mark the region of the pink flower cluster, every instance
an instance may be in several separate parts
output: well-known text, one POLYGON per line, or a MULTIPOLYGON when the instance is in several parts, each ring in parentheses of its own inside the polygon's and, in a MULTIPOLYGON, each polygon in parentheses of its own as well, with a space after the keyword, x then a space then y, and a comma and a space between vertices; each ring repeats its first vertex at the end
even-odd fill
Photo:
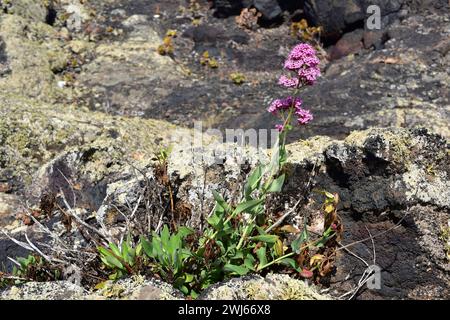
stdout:
MULTIPOLYGON (((312 113, 308 110, 302 108, 303 101, 298 97, 288 97, 284 99, 277 99, 272 102, 268 109, 268 111, 275 115, 276 115, 280 112, 288 110, 291 108, 295 108, 295 115, 297 116, 297 120, 298 124, 303 125, 309 123, 313 118, 312 113)), ((280 124, 275 126, 280 131, 284 130, 284 125, 280 124)))
MULTIPOLYGON (((313 85, 316 81, 320 74, 319 64, 320 62, 313 47, 308 44, 302 43, 293 48, 284 64, 284 68, 294 73, 295 71, 295 77, 291 77, 284 75, 280 77, 279 82, 280 85, 290 88, 298 88, 303 85, 313 85)), ((304 125, 313 120, 313 116, 310 111, 302 108, 303 102, 300 98, 291 96, 284 99, 277 99, 272 102, 268 109, 268 111, 275 115, 291 110, 297 118, 297 123, 300 125, 304 125)), ((284 131, 284 127, 287 123, 275 125, 275 127, 280 131, 284 131)))
POLYGON ((295 77, 281 76, 278 83, 289 88, 296 88, 300 85, 313 85, 316 81, 320 74, 319 64, 320 62, 316 55, 316 52, 313 47, 305 43, 301 43, 293 48, 284 64, 284 68, 295 73, 295 77))
POLYGON ((299 98, 288 97, 284 99, 277 99, 272 102, 268 109, 268 111, 275 115, 280 111, 288 110, 289 108, 293 107, 296 109, 301 109, 301 108, 303 101, 299 98))

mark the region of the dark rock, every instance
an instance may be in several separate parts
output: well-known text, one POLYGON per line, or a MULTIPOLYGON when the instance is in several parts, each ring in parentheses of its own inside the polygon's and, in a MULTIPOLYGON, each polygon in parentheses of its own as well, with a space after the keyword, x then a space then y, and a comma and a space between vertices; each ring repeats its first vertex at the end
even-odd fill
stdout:
POLYGON ((262 13, 263 20, 268 21, 273 21, 280 18, 284 10, 285 11, 294 12, 294 11, 302 8, 303 6, 304 0, 214 0, 215 15, 218 17, 227 17, 231 15, 238 15, 243 8, 255 7, 258 11, 262 13))
MULTIPOLYGON (((357 29, 364 29, 364 22, 367 17, 366 11, 369 5, 374 5, 373 1, 368 1, 364 0, 360 1, 354 0, 337 1, 321 0, 305 0, 305 13, 311 22, 324 28, 323 40, 327 43, 334 43, 345 33, 357 29)), ((376 3, 380 8, 382 18, 386 22, 392 22, 391 20, 395 19, 395 15, 399 12, 405 0, 399 0, 393 1, 383 0, 376 3), (383 18, 390 17, 387 21, 383 18)))
POLYGON ((380 49, 385 41, 387 36, 386 33, 380 30, 364 30, 363 38, 364 48, 367 49, 373 48, 378 49, 380 49))
POLYGON ((248 7, 252 4, 252 0, 214 0, 213 3, 213 7, 215 10, 215 15, 218 17, 222 17, 220 18, 227 17, 233 15, 238 15, 242 9, 248 7))
POLYGON ((363 48, 363 30, 359 29, 345 34, 336 44, 331 50, 330 55, 330 60, 336 60, 347 55, 356 53, 363 48))
POLYGON ((282 10, 279 4, 276 0, 253 0, 253 4, 256 9, 263 14, 263 18, 270 20, 272 20, 280 16, 282 12, 282 10))
POLYGON ((231 40, 237 43, 242 44, 247 44, 250 37, 243 31, 237 30, 233 32, 225 32, 225 30, 212 26, 201 26, 197 27, 192 27, 187 29, 183 34, 184 37, 191 38, 196 44, 209 45, 214 45, 221 42, 225 42, 231 40))
MULTIPOLYGON (((351 135, 342 143, 332 143, 324 150, 326 170, 316 178, 315 187, 338 193, 342 203, 341 215, 345 231, 342 243, 347 244, 370 237, 367 228, 372 235, 383 233, 374 239, 374 248, 369 240, 350 246, 350 250, 370 264, 375 264, 381 268, 381 289, 371 291, 364 286, 356 297, 360 299, 398 299, 413 298, 418 299, 445 298, 450 292, 449 281, 449 266, 445 251, 445 244, 440 238, 441 228, 447 224, 450 207, 448 188, 449 157, 445 140, 422 129, 408 131, 388 129, 382 130, 375 129, 351 135), (429 167, 438 168, 430 176, 429 167), (375 249, 376 257, 372 256, 375 249)), ((331 278, 332 291, 341 294, 354 288, 366 267, 362 262, 351 255, 339 252, 336 267, 337 272, 331 278)), ((294 155, 301 150, 293 149, 294 155)))
POLYGON ((8 66, 8 60, 7 58, 5 45, 4 41, 0 38, 0 77, 9 73, 10 71, 9 67, 8 66))

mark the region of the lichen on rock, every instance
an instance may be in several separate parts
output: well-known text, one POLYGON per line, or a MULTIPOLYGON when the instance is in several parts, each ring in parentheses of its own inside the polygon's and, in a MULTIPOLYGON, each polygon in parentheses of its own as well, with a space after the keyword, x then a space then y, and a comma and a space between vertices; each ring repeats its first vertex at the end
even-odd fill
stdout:
POLYGON ((199 298, 202 300, 331 300, 330 296, 319 293, 318 289, 311 285, 308 285, 303 281, 291 278, 287 275, 277 274, 269 274, 264 278, 260 276, 251 276, 240 278, 232 279, 228 281, 214 285, 204 291, 199 298))

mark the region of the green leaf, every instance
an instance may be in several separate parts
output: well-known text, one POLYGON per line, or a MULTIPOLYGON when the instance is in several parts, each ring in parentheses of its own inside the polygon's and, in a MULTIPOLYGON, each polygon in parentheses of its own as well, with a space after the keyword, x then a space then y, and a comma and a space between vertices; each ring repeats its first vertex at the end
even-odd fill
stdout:
POLYGON ((126 241, 123 241, 122 244, 121 256, 127 261, 129 253, 129 249, 128 245, 126 241))
POLYGON ((244 256, 243 252, 240 250, 238 251, 236 251, 234 255, 230 258, 233 259, 242 259, 244 256))
POLYGON ((169 240, 168 246, 165 248, 167 251, 169 255, 173 255, 177 249, 181 247, 181 238, 177 235, 172 235, 169 240))
POLYGON ((257 225, 255 227, 259 234, 262 235, 266 235, 267 233, 264 228, 261 227, 257 225))
POLYGON ((138 257, 142 255, 143 250, 142 243, 138 243, 136 247, 135 252, 136 256, 138 256, 138 257))
POLYGON ((187 227, 183 226, 181 226, 178 230, 178 235, 182 238, 180 239, 184 239, 187 236, 193 234, 194 232, 193 230, 187 227))
POLYGON ((332 235, 328 236, 323 236, 316 244, 315 242, 315 247, 318 248, 320 248, 324 246, 334 235, 334 232, 332 235))
POLYGON ((207 217, 207 222, 214 228, 217 230, 219 230, 223 228, 223 218, 215 213, 208 218, 207 217))
POLYGON ((104 258, 106 261, 108 266, 114 266, 120 269, 122 269, 124 268, 122 264, 118 259, 111 255, 106 255, 108 256, 104 256, 104 258))
POLYGON ((265 200, 263 199, 254 199, 256 200, 252 200, 241 203, 237 206, 233 213, 235 215, 236 215, 243 212, 247 212, 249 211, 260 204, 265 200))
POLYGON ((254 241, 259 241, 271 244, 275 243, 279 238, 277 235, 269 235, 265 234, 267 235, 260 235, 251 237, 250 239, 254 241))
POLYGON ((213 190, 213 192, 212 190, 213 196, 217 204, 221 207, 226 211, 230 209, 230 207, 229 205, 217 191, 213 190))
POLYGON ((281 260, 280 259, 279 263, 290 267, 297 271, 298 272, 300 272, 300 270, 295 260, 291 258, 285 258, 281 260))
POLYGON ((260 267, 261 266, 263 266, 267 264, 266 249, 266 247, 260 247, 256 252, 257 257, 258 257, 260 267))
POLYGON ((160 235, 162 246, 163 248, 167 248, 169 244, 170 236, 170 234, 169 229, 167 225, 164 225, 163 230, 162 230, 160 235))
POLYGON ((179 289, 184 295, 188 295, 189 293, 189 289, 185 286, 183 285, 179 287, 179 289))
POLYGON ((145 254, 149 257, 150 257, 154 258, 153 251, 152 243, 151 243, 143 236, 141 236, 140 239, 140 243, 145 254))
POLYGON ((281 192, 282 188, 284 184, 285 178, 285 174, 283 174, 274 180, 272 182, 269 187, 267 191, 270 192, 276 193, 277 192, 281 192))
POLYGON ((117 246, 118 245, 116 245, 113 243, 109 243, 109 246, 114 254, 117 256, 122 256, 121 253, 121 252, 117 246))
POLYGON ((231 264, 226 264, 224 267, 224 271, 232 272, 237 274, 241 276, 246 275, 249 271, 249 269, 244 266, 240 266, 231 264))
POLYGON ((20 264, 22 268, 26 268, 30 263, 28 259, 22 257, 18 257, 17 260, 20 264))
POLYGON ((194 279, 194 275, 190 274, 185 274, 185 283, 191 283, 194 279))
POLYGON ((192 289, 190 294, 192 298, 193 299, 195 299, 193 300, 198 299, 196 298, 200 295, 195 291, 193 290, 192 289))
POLYGON ((251 193, 258 188, 260 183, 263 171, 262 170, 262 165, 258 165, 250 175, 248 178, 247 182, 244 187, 244 193, 247 200, 249 200, 251 193))
POLYGON ((301 233, 291 244, 291 246, 292 250, 298 254, 302 246, 302 244, 306 243, 308 241, 309 237, 307 229, 306 220, 303 229, 301 233))
POLYGON ((244 261, 244 265, 250 270, 254 271, 255 269, 254 264, 255 266, 256 259, 252 256, 254 255, 248 254, 250 255, 247 255, 244 261))

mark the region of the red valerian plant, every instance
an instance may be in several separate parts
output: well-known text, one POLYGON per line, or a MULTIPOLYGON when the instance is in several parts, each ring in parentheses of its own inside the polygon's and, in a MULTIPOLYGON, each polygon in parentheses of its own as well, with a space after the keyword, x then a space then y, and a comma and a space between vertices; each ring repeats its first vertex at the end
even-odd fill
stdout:
MULTIPOLYGON (((269 162, 259 164, 248 176, 242 188, 242 193, 239 201, 231 201, 218 192, 214 191, 215 207, 206 220, 208 225, 200 235, 184 227, 179 227, 177 233, 171 233, 166 226, 159 235, 154 233, 149 240, 143 237, 135 250, 111 250, 101 249, 102 259, 106 266, 117 269, 122 266, 121 261, 123 253, 137 253, 144 252, 153 270, 165 280, 171 282, 184 293, 195 297, 201 291, 213 284, 235 276, 241 276, 251 273, 260 273, 283 269, 305 278, 322 277, 331 271, 334 253, 333 242, 341 234, 341 224, 336 212, 337 196, 325 192, 327 198, 324 208, 324 232, 310 237, 306 223, 301 231, 294 227, 283 223, 285 218, 295 211, 296 206, 280 217, 275 217, 267 213, 266 201, 269 194, 281 192, 285 181, 285 174, 283 167, 287 159, 285 146, 287 133, 292 129, 294 120, 299 125, 305 125, 314 119, 311 112, 303 107, 303 101, 297 95, 300 88, 314 84, 320 74, 319 63, 315 50, 309 44, 299 44, 292 49, 283 67, 291 74, 281 76, 279 83, 286 87, 295 89, 294 95, 273 101, 268 110, 283 121, 277 125, 279 134, 269 162), (286 233, 298 234, 293 241, 286 238, 286 233), (187 237, 194 237, 194 241, 187 241, 187 237)), ((118 269, 122 272, 128 272, 125 268, 118 269)))
POLYGON ((285 87, 295 89, 294 96, 290 96, 284 99, 275 99, 269 107, 268 111, 282 119, 282 123, 275 126, 280 132, 288 131, 292 128, 291 123, 294 114, 297 118, 298 125, 304 125, 313 120, 313 116, 309 110, 303 108, 303 103, 302 99, 296 96, 301 87, 314 84, 320 75, 319 65, 320 61, 317 57, 314 48, 308 44, 302 43, 293 48, 284 64, 284 68, 290 72, 290 76, 282 75, 279 80, 279 84, 285 87))

